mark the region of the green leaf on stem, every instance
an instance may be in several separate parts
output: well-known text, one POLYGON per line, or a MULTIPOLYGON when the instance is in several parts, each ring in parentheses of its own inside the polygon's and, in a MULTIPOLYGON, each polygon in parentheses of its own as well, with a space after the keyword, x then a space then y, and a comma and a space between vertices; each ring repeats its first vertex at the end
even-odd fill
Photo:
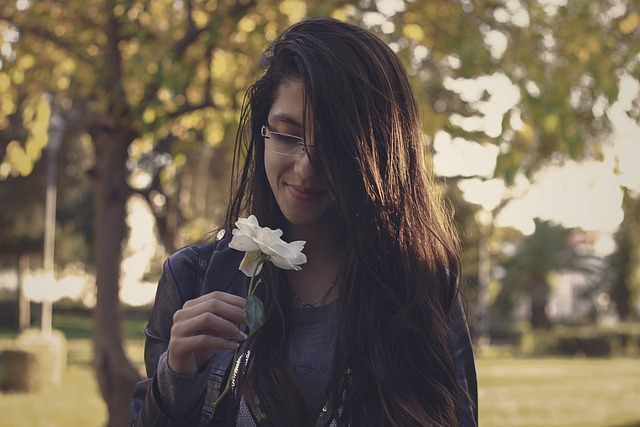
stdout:
POLYGON ((245 307, 245 311, 247 316, 249 329, 249 336, 253 335, 265 322, 265 313, 263 304, 261 300, 255 295, 250 295, 246 297, 245 307))

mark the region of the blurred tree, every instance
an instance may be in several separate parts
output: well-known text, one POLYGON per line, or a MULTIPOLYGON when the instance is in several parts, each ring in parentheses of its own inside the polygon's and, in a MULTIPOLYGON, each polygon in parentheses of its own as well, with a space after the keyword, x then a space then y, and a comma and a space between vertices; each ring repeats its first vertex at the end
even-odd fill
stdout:
MULTIPOLYGON (((45 162, 36 162, 29 176, 8 177, 0 186, 0 205, 7 208, 0 210, 0 257, 11 258, 12 266, 18 269, 18 329, 29 327, 29 305, 24 297, 21 285, 25 270, 42 264, 44 221, 45 182, 46 166, 45 162)), ((58 156, 57 186, 59 190, 56 223, 55 260, 58 267, 74 263, 91 264, 91 238, 89 218, 78 213, 90 210, 90 183, 80 167, 91 155, 81 141, 76 138, 66 138, 63 144, 63 150, 58 156)), ((8 145, 27 138, 28 132, 24 127, 21 118, 25 111, 19 111, 8 117, 9 125, 0 131, 0 146, 5 152, 8 145)), ((73 135, 73 128, 69 127, 69 136, 73 135)))
POLYGON ((404 59, 413 77, 415 86, 425 99, 425 129, 431 137, 440 130, 483 144, 499 145, 498 163, 494 176, 503 178, 509 185, 518 173, 529 177, 542 165, 568 157, 576 159, 586 156, 598 156, 611 126, 605 110, 616 100, 619 80, 622 75, 638 76, 640 72, 640 11, 637 2, 607 0, 551 2, 532 2, 497 0, 479 2, 438 0, 426 2, 361 2, 363 9, 349 8, 345 14, 382 33, 404 59))
POLYGON ((95 363, 99 385, 109 410, 109 426, 119 426, 129 424, 129 400, 133 384, 140 378, 123 351, 120 324, 121 315, 118 295, 122 243, 126 233, 125 203, 132 192, 140 192, 150 202, 165 234, 177 235, 184 218, 190 218, 177 192, 193 193, 200 176, 175 182, 193 147, 204 143, 203 153, 219 145, 237 125, 237 112, 245 90, 258 71, 257 55, 284 27, 302 18, 306 12, 305 2, 295 0, 266 2, 244 1, 187 0, 129 1, 104 0, 89 3, 76 0, 34 2, 18 0, 5 3, 0 11, 0 32, 2 39, 0 79, 0 128, 7 128, 9 117, 29 103, 33 106, 22 118, 29 135, 25 138, 12 140, 1 154, 0 177, 29 175, 46 143, 48 100, 43 94, 52 94, 54 108, 69 120, 82 124, 92 143, 94 161, 89 173, 92 178, 94 201, 94 254, 98 303, 95 312, 95 363), (148 167, 152 168, 151 178, 157 173, 158 184, 152 188, 148 167))
POLYGON ((568 229, 547 221, 535 220, 535 232, 529 236, 525 236, 517 245, 513 254, 503 265, 506 270, 501 299, 510 294, 511 299, 517 296, 527 296, 530 301, 530 321, 532 329, 541 329, 549 327, 551 323, 546 310, 549 299, 551 273, 562 271, 571 271, 583 273, 593 280, 599 280, 600 263, 598 258, 594 256, 580 244, 580 230, 568 229))
MULTIPOLYGON (((364 0, 356 7, 344 8, 344 15, 380 32, 405 61, 422 102, 425 132, 436 142, 437 132, 446 132, 456 141, 468 141, 475 147, 497 147, 496 166, 494 172, 478 176, 482 181, 497 178, 505 182, 507 189, 503 199, 493 210, 494 219, 510 199, 509 188, 516 179, 531 180, 535 172, 549 163, 562 163, 565 159, 600 158, 610 132, 611 125, 606 111, 617 98, 620 79, 627 75, 637 78, 640 74, 640 3, 628 1, 608 0, 549 2, 545 1, 497 0, 473 2, 468 0, 448 1, 383 2, 364 0)), ((471 283, 477 279, 478 225, 469 226, 467 221, 463 232, 467 277, 471 283)), ((457 177, 449 175, 446 181, 449 194, 457 193, 451 188, 477 173, 472 171, 459 171, 457 177)), ((469 211, 464 197, 452 197, 458 211, 469 211)), ((635 106, 628 114, 637 120, 640 118, 640 99, 635 99, 635 106)), ((494 226, 489 226, 485 233, 490 239, 495 233, 494 226)), ((479 305, 477 310, 481 317, 488 308, 479 305)))
POLYGON ((611 282, 610 294, 619 318, 624 321, 630 321, 638 318, 636 307, 640 290, 640 196, 633 197, 628 189, 624 189, 624 199, 623 203, 624 219, 615 237, 617 247, 615 252, 608 258, 609 278, 611 282))

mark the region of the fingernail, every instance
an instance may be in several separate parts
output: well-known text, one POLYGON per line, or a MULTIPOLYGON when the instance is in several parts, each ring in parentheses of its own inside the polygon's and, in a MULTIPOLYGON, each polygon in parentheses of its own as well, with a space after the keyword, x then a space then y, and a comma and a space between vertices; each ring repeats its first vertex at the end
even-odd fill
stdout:
POLYGON ((244 340, 248 337, 247 336, 244 332, 240 331, 240 336, 242 340, 244 340))

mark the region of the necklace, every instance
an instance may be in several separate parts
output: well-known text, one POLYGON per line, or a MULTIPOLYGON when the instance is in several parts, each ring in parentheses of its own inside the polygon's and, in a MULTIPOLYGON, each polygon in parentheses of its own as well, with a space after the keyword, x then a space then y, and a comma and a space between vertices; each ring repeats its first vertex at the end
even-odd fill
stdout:
POLYGON ((319 297, 314 301, 310 303, 305 304, 293 291, 293 289, 291 289, 292 294, 296 303, 305 309, 308 308, 313 308, 318 305, 322 305, 327 298, 334 287, 337 281, 337 276, 331 283, 328 289, 319 297))

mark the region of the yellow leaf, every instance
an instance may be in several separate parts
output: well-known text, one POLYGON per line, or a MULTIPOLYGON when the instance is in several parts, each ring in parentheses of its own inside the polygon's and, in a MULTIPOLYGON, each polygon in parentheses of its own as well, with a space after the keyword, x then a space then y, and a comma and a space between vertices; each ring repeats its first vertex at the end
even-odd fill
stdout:
POLYGON ((76 62, 72 58, 66 57, 59 63, 57 68, 61 73, 66 74, 72 74, 75 70, 76 66, 76 62))
POLYGON ((274 41, 278 34, 278 28, 276 23, 274 22, 271 22, 267 23, 264 29, 264 33, 263 35, 266 41, 270 42, 274 41))
POLYGON ((122 4, 119 4, 115 5, 113 10, 114 16, 119 17, 123 16, 123 15, 125 11, 125 6, 122 4))
POLYGON ((12 170, 11 166, 6 159, 1 163, 0 164, 0 181, 5 180, 10 175, 12 170))
POLYGON ((518 134, 520 135, 522 139, 528 143, 532 142, 534 138, 534 133, 533 129, 529 124, 525 123, 524 123, 520 129, 518 130, 518 134))
POLYGON ((48 136, 46 132, 41 131, 37 131, 32 134, 27 140, 25 146, 25 154, 29 160, 33 163, 37 162, 40 158, 42 151, 47 144, 48 140, 48 136))
POLYGON ((201 10, 194 10, 192 13, 192 17, 197 27, 201 28, 206 26, 209 20, 209 17, 207 13, 201 10))
POLYGON ((4 72, 0 72, 0 92, 4 92, 9 88, 11 84, 11 80, 9 76, 5 73, 4 72))
POLYGON ((144 26, 149 26, 152 21, 150 14, 146 12, 143 12, 139 14, 139 22, 144 26))
POLYGON ((129 153, 130 157, 135 160, 139 160, 143 155, 147 154, 152 151, 153 147, 153 139, 149 136, 144 136, 134 140, 130 146, 129 153))
POLYGON ((425 35, 422 27, 414 23, 410 23, 403 26, 403 32, 404 36, 410 39, 417 41, 422 41, 425 35))
POLYGON ((26 176, 30 174, 33 168, 33 163, 29 161, 29 160, 22 146, 17 140, 13 140, 7 145, 6 150, 6 159, 11 167, 13 172, 17 172, 20 176, 26 176))
POLYGON ((185 154, 183 153, 178 153, 174 158, 172 163, 178 168, 179 168, 185 165, 187 159, 185 154))
POLYGON ((70 80, 69 78, 65 76, 66 77, 62 77, 56 80, 56 84, 57 88, 64 91, 65 90, 69 88, 70 84, 70 80))
POLYGON ((48 99, 44 96, 40 96, 35 102, 36 120, 36 124, 44 128, 44 129, 48 129, 48 125, 51 112, 51 107, 48 99))
POLYGON ((636 12, 632 12, 619 22, 619 27, 620 31, 624 34, 629 34, 634 31, 640 24, 640 15, 636 12))
POLYGON ((238 23, 238 29, 243 32, 248 33, 249 33, 255 30, 256 26, 256 22, 254 17, 249 15, 245 15, 238 23))
POLYGON ((201 103, 204 98, 204 94, 201 88, 192 86, 190 86, 186 91, 187 100, 192 104, 197 104, 201 103))
POLYGON ((207 68, 203 65, 199 65, 201 66, 198 66, 195 72, 196 76, 197 74, 198 79, 203 80, 203 81, 207 79, 208 73, 209 72, 207 68))
POLYGON ((218 90, 216 89, 212 97, 215 104, 219 107, 226 108, 231 106, 231 100, 218 90))
POLYGON ((213 0, 209 0, 204 6, 205 9, 209 12, 214 12, 217 8, 217 1, 213 0))
POLYGON ((297 22, 301 20, 305 17, 307 9, 306 2, 298 0, 283 0, 279 6, 279 10, 284 14, 288 16, 291 22, 297 22))
MULTIPOLYGON (((7 116, 15 113, 16 109, 16 105, 13 98, 10 94, 6 93, 2 93, 0 96, 0 116, 7 116)), ((0 93, 5 91, 0 89, 0 93)))
POLYGON ((21 85, 24 81, 24 71, 20 69, 16 68, 11 68, 13 69, 9 70, 10 76, 12 81, 17 85, 21 85))
POLYGON ((156 115, 154 110, 150 108, 146 108, 144 112, 142 118, 144 123, 149 124, 155 121, 156 115))
POLYGON ((33 103, 31 103, 27 101, 24 105, 22 112, 22 120, 25 126, 25 127, 29 128, 31 125, 34 119, 35 115, 35 110, 32 104, 33 103))
POLYGON ((223 77, 227 72, 232 58, 229 54, 222 50, 218 49, 214 54, 212 59, 211 74, 214 79, 219 79, 223 77))
POLYGON ((206 141, 208 145, 214 147, 220 144, 224 136, 224 127, 222 123, 218 122, 214 122, 209 125, 206 129, 206 141))
POLYGON ((147 65, 146 69, 149 74, 156 74, 158 70, 158 65, 154 62, 149 62, 147 65))
POLYGON ((91 150, 93 146, 92 143, 92 139, 89 133, 84 133, 79 137, 82 147, 87 150, 91 150))
POLYGON ((172 95, 171 91, 169 89, 165 88, 160 88, 158 91, 158 99, 162 101, 163 102, 167 102, 171 101, 172 95))
POLYGON ((556 131, 558 126, 559 120, 557 115, 553 114, 548 114, 543 120, 543 126, 544 130, 548 133, 552 133, 556 131))
POLYGON ((16 62, 16 65, 20 68, 24 70, 26 70, 33 67, 34 66, 36 61, 34 56, 29 54, 25 54, 20 56, 16 62))
POLYGON ((332 12, 332 16, 334 19, 343 20, 347 20, 350 16, 352 12, 352 6, 346 6, 337 9, 332 12))

